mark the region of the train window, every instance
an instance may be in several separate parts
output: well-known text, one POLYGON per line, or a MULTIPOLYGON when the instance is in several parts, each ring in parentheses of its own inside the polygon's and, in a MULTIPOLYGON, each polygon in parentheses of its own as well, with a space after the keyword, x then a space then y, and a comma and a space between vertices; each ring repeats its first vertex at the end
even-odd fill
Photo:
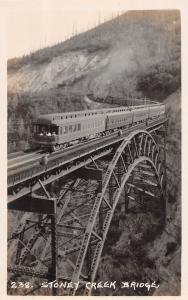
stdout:
POLYGON ((62 135, 62 127, 58 127, 60 128, 60 135, 62 135))
POLYGON ((77 127, 76 123, 74 126, 73 124, 73 132, 75 132, 77 128, 77 127))
POLYGON ((72 125, 69 125, 69 132, 72 132, 72 125))
POLYGON ((68 126, 65 126, 64 134, 65 132, 65 134, 68 133, 68 126))
POLYGON ((81 124, 79 122, 78 126, 78 130, 81 130, 81 124))

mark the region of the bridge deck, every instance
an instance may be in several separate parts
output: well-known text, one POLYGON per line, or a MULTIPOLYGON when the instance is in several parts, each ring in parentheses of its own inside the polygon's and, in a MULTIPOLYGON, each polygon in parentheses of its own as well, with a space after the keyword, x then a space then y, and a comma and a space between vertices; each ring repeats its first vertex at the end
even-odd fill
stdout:
MULTIPOLYGON (((8 174, 8 202, 13 200, 29 193, 29 189, 28 189, 21 193, 14 193, 10 192, 12 187, 14 187, 20 184, 24 185, 28 185, 28 181, 38 178, 42 175, 49 173, 54 170, 58 168, 64 169, 64 172, 60 172, 55 179, 60 178, 90 163, 91 163, 91 155, 95 160, 99 157, 105 156, 109 154, 112 150, 114 145, 121 142, 124 139, 132 132, 139 129, 143 129, 151 132, 153 130, 158 126, 162 124, 167 121, 167 118, 161 118, 151 122, 147 125, 143 123, 138 124, 122 131, 122 135, 120 137, 117 132, 113 133, 107 136, 86 142, 82 144, 75 145, 69 148, 50 154, 48 162, 47 167, 42 166, 40 165, 41 157, 37 156, 34 159, 26 161, 21 165, 14 165, 9 167, 8 174)), ((48 184, 53 181, 54 181, 54 177, 46 178, 44 184, 48 184)), ((36 186, 33 190, 37 190, 36 186)))

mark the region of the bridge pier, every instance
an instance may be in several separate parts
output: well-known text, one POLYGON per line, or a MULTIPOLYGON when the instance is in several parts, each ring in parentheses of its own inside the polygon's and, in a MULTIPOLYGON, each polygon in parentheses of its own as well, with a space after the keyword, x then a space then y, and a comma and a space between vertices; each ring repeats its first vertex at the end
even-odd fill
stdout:
MULTIPOLYGON (((51 267, 49 271, 50 279, 52 282, 56 280, 58 280, 57 270, 58 252, 58 246, 57 229, 57 216, 55 211, 54 215, 51 215, 51 251, 51 256, 52 258, 51 263, 51 267)), ((52 289, 52 294, 55 295, 57 295, 57 288, 54 288, 54 285, 52 289)))

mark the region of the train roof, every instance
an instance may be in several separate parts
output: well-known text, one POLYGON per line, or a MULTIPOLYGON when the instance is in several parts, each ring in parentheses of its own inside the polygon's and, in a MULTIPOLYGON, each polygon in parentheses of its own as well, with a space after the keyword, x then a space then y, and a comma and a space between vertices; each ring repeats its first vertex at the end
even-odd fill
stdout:
POLYGON ((125 107, 120 107, 116 108, 108 108, 92 110, 86 110, 69 112, 59 113, 47 114, 43 114, 39 115, 38 119, 35 123, 39 121, 45 120, 45 122, 49 121, 49 123, 53 122, 57 122, 59 120, 66 119, 73 119, 81 117, 94 116, 108 113, 118 111, 125 109, 127 108, 125 107))
POLYGON ((67 115, 67 116, 72 115, 83 114, 88 113, 86 114, 97 113, 104 113, 110 111, 118 110, 128 108, 123 106, 122 107, 106 108, 97 109, 93 110, 85 110, 75 111, 67 112, 57 113, 45 114, 41 114, 40 117, 47 116, 49 117, 67 115))
POLYGON ((33 124, 48 125, 58 125, 56 126, 67 124, 67 125, 72 123, 86 121, 86 120, 97 119, 103 119, 103 115, 99 114, 101 115, 96 115, 88 116, 84 117, 84 120, 83 117, 71 118, 65 119, 61 119, 53 120, 46 117, 41 118, 39 117, 35 122, 34 120, 33 124))
POLYGON ((91 110, 87 110, 68 112, 59 113, 45 114, 41 114, 35 122, 34 120, 35 125, 36 123, 45 124, 51 124, 55 123, 55 125, 58 121, 67 120, 80 118, 84 116, 85 117, 89 116, 89 117, 98 115, 103 114, 107 114, 120 113, 123 111, 128 110, 139 109, 150 106, 156 106, 160 104, 161 103, 156 103, 158 104, 151 104, 132 106, 123 106, 112 108, 106 108, 91 110))
MULTIPOLYGON (((46 117, 51 118, 55 116, 68 116, 82 114, 86 114, 90 115, 96 113, 98 114, 102 113, 106 113, 115 111, 117 112, 123 110, 129 110, 130 108, 132 109, 133 107, 136 108, 138 107, 139 108, 147 106, 152 106, 147 104, 147 105, 128 106, 123 106, 111 108, 104 108, 92 110, 84 110, 68 112, 57 113, 45 114, 40 114, 39 118, 40 117, 46 117)), ((154 106, 156 105, 155 103, 154 106)))

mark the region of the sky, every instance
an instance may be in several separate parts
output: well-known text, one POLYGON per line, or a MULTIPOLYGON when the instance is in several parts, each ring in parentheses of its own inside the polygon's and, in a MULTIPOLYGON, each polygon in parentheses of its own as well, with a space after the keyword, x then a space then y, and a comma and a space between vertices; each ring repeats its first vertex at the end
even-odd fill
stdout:
POLYGON ((71 36, 77 31, 77 33, 82 32, 94 27, 101 22, 111 19, 117 15, 132 9, 160 9, 175 8, 174 3, 179 3, 180 0, 150 1, 152 0, 0 0, 0 22, 1 44, 5 47, 6 57, 9 58, 25 55, 44 47, 53 45, 71 36))
POLYGON ((31 0, 13 0, 11 1, 0 1, 0 4, 3 4, 6 12, 7 52, 7 57, 10 58, 25 55, 36 50, 44 47, 53 45, 68 38, 77 32, 77 33, 85 31, 95 26, 99 23, 109 20, 119 13, 122 13, 126 11, 120 4, 121 1, 112 1, 113 5, 109 5, 109 1, 103 0, 101 5, 101 1, 95 0, 95 2, 88 0, 31 0))

